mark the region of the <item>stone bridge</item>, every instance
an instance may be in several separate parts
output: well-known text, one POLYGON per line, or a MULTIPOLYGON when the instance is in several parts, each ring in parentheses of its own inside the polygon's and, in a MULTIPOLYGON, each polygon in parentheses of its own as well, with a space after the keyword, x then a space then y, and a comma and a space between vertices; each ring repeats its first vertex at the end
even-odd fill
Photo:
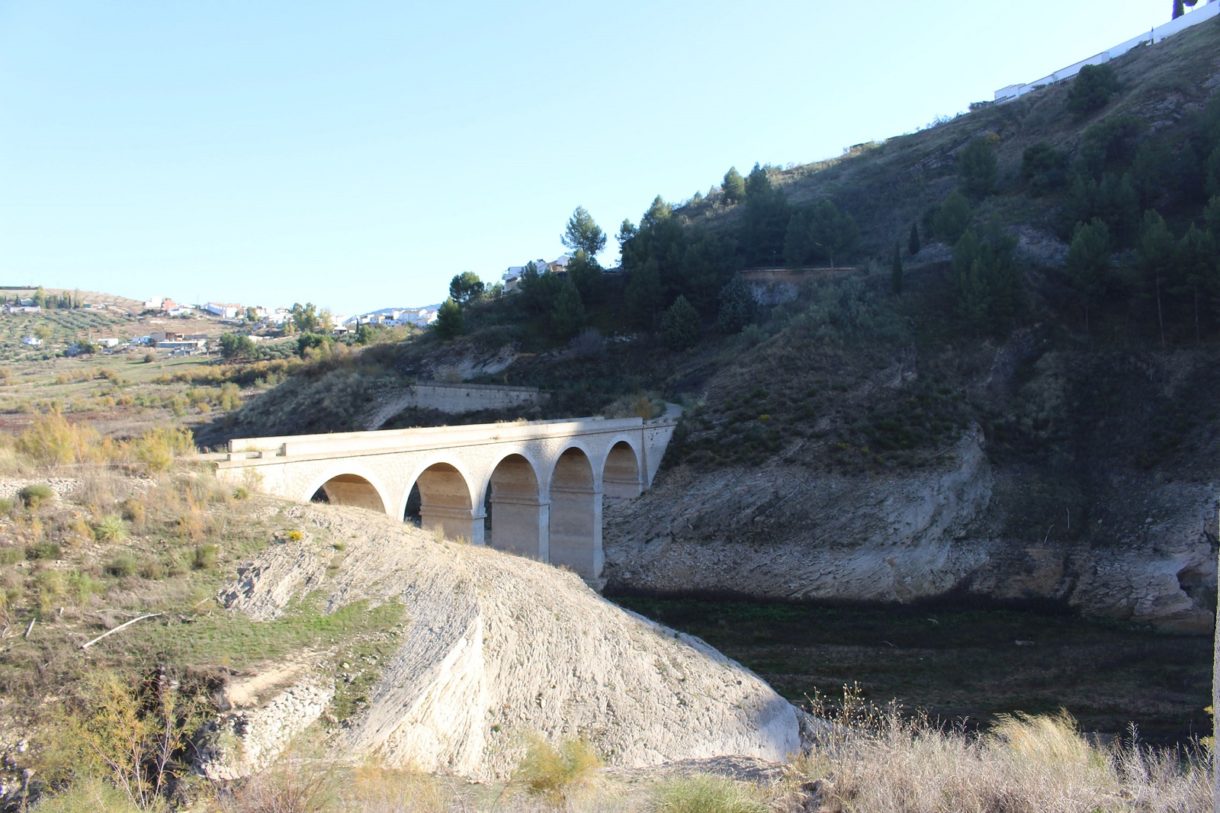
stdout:
POLYGON ((588 581, 596 581, 602 572, 602 499, 632 499, 650 486, 675 427, 676 416, 652 420, 595 418, 241 439, 230 440, 227 453, 206 456, 216 464, 219 478, 298 502, 317 500, 372 509, 400 519, 418 519, 422 527, 475 544, 483 544, 571 568, 588 581))

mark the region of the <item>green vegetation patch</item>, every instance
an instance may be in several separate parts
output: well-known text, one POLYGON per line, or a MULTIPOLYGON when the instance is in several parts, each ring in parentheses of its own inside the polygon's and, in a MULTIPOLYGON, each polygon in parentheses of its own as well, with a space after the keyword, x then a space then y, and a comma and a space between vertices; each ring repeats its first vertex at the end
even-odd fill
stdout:
POLYGON ((281 659, 297 651, 335 647, 342 648, 357 637, 395 627, 404 620, 404 606, 396 601, 373 606, 365 601, 355 602, 328 614, 321 611, 321 595, 312 594, 291 604, 280 617, 269 621, 256 621, 243 614, 216 609, 163 624, 150 625, 130 636, 130 649, 155 653, 182 666, 200 668, 219 666, 241 669, 258 662, 281 659))

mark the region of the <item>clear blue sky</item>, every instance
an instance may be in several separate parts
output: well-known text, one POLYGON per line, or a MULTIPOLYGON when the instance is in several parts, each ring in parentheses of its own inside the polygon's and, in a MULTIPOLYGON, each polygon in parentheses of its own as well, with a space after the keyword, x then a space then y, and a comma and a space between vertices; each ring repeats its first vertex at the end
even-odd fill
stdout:
MULTIPOLYGON (((584 205, 610 235, 625 216, 636 221, 657 193, 676 203, 718 182, 730 164, 746 173, 755 161, 783 165, 836 156, 848 145, 911 131, 1015 82, 1032 80, 1169 20, 1171 0, 1027 0, 1021 3, 875 0, 864 4, 820 0, 553 2, 312 2, 308 0, 0 0, 0 283, 74 287, 132 296, 281 305, 309 301, 341 313, 442 300, 452 275, 470 269, 492 282, 510 265, 561 253, 559 235, 574 206, 584 205)), ((602 260, 614 263, 618 249, 612 238, 602 260)))

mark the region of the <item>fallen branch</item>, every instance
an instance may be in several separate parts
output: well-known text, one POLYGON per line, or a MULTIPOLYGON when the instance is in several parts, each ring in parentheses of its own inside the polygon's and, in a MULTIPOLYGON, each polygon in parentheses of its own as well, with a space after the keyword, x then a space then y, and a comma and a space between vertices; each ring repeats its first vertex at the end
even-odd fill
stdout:
POLYGON ((24 640, 28 640, 31 633, 34 627, 37 616, 32 617, 28 626, 23 636, 24 640))
POLYGON ((101 635, 81 645, 80 649, 84 650, 96 643, 117 632, 139 621, 160 616, 164 613, 158 612, 143 615, 128 621, 107 631, 101 635))

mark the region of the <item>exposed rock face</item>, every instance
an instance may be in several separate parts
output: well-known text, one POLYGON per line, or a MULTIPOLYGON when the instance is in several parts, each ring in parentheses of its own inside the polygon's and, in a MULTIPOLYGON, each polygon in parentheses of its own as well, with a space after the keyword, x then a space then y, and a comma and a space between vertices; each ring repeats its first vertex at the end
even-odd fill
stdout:
MULTIPOLYGON (((388 765, 454 773, 479 780, 508 774, 520 759, 527 735, 538 734, 553 741, 582 736, 611 766, 642 767, 677 760, 735 755, 779 761, 799 748, 798 712, 752 673, 697 640, 633 615, 600 598, 572 573, 491 550, 435 540, 419 531, 357 509, 294 506, 285 510, 318 527, 315 541, 271 547, 222 594, 225 605, 261 620, 275 617, 301 591, 320 591, 328 611, 358 600, 403 602, 408 620, 401 648, 391 657, 370 696, 370 706, 331 737, 337 758, 377 757, 388 765), (323 541, 328 537, 345 539, 346 551, 339 568, 326 568, 335 552, 323 541)), ((259 735, 260 741, 277 742, 274 736, 259 735)))
POLYGON ((229 695, 242 694, 237 706, 225 712, 218 721, 213 741, 219 744, 239 743, 241 747, 231 748, 221 747, 205 748, 198 760, 199 768, 210 780, 223 781, 241 778, 265 769, 290 745, 293 738, 304 731, 323 714, 335 693, 333 681, 322 679, 318 674, 295 668, 294 681, 270 694, 246 693, 240 683, 230 688, 229 695))
POLYGON ((634 502, 608 504, 605 511, 606 576, 611 586, 662 592, 723 591, 775 599, 907 602, 955 593, 998 599, 1042 599, 1061 601, 1090 614, 1137 620, 1179 630, 1210 630, 1214 611, 1215 490, 1208 482, 1173 482, 1151 477, 1145 482, 1109 482, 1115 502, 1090 514, 1087 536, 1068 536, 1072 517, 1022 514, 1017 495, 1028 472, 994 466, 984 453, 982 434, 973 429, 945 456, 943 466, 883 476, 822 473, 777 463, 750 470, 724 469, 698 473, 684 466, 662 473, 652 490, 634 502))

